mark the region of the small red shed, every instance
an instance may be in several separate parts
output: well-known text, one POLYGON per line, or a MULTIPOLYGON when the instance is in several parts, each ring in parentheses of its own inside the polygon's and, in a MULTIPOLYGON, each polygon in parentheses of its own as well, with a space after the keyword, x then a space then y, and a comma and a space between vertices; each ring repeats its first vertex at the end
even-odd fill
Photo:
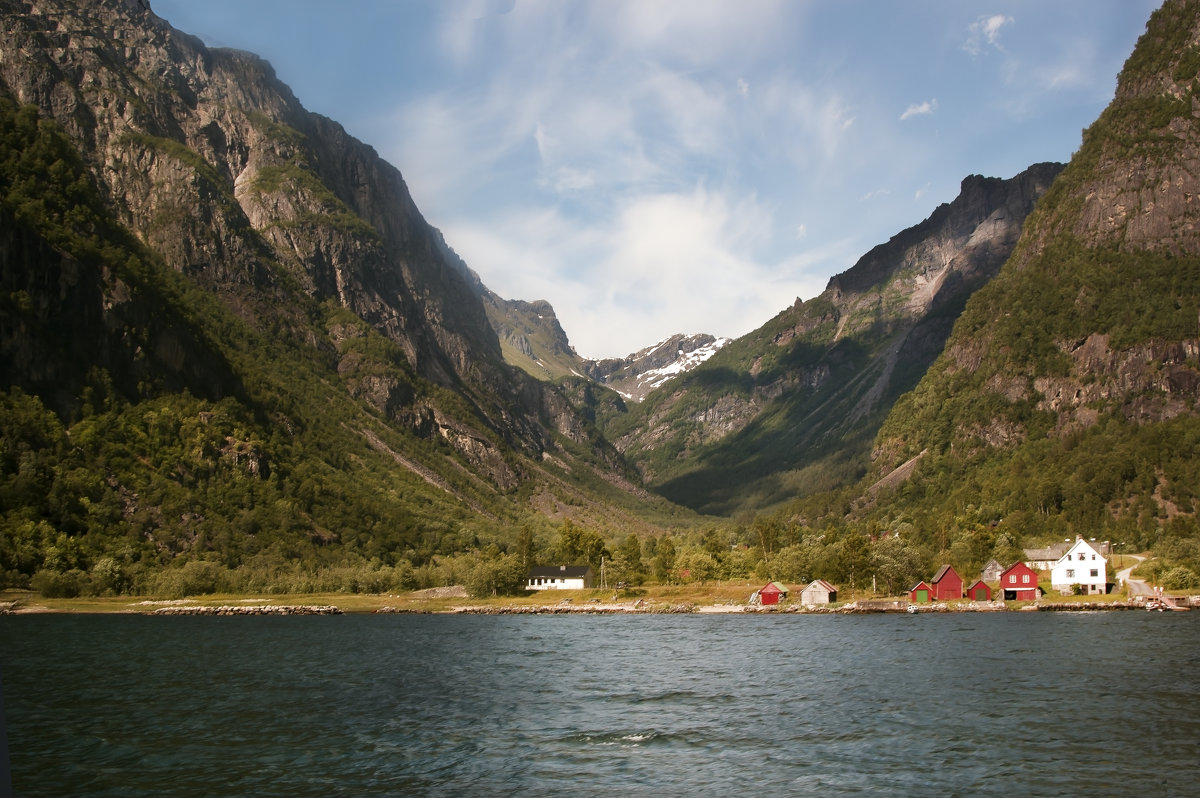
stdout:
POLYGON ((777 582, 770 582, 758 591, 759 600, 762 605, 776 605, 782 600, 787 598, 789 592, 787 587, 777 582))
POLYGON ((963 581, 951 565, 947 564, 942 566, 932 580, 933 596, 934 600, 952 600, 961 599, 963 595, 963 581))
POLYGON ((914 603, 927 603, 933 599, 934 592, 932 587, 923 580, 909 590, 909 600, 914 603))
POLYGON ((1024 562, 1018 561, 1004 571, 1001 575, 1000 584, 1003 600, 1032 601, 1037 599, 1039 595, 1037 574, 1028 566, 1024 562))
POLYGON ((967 598, 973 601, 991 601, 991 589, 981 578, 967 588, 967 598))

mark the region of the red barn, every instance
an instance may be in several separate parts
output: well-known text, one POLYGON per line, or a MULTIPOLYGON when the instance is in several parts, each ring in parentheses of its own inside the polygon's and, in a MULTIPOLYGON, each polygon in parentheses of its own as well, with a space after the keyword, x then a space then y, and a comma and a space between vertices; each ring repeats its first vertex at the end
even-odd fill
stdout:
POLYGON ((966 596, 973 601, 991 601, 991 589, 981 578, 967 588, 966 596))
POLYGON ((933 599, 933 588, 923 580, 909 590, 909 601, 916 603, 927 603, 933 599))
POLYGON ((942 566, 932 580, 933 600, 954 600, 963 598, 963 581, 950 564, 942 566))
POLYGON ((1001 573, 1000 588, 1004 600, 1031 601, 1036 600, 1039 594, 1037 574, 1028 566, 1024 562, 1018 561, 1001 573))

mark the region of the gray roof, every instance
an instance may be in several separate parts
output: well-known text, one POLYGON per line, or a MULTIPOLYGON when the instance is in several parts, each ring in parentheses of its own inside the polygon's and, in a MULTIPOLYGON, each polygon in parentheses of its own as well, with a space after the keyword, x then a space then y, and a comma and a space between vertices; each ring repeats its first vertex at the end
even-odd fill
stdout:
POLYGON ((579 578, 588 576, 591 572, 591 567, 587 565, 575 566, 560 565, 558 566, 539 566, 531 568, 529 572, 529 578, 579 578))
POLYGON ((1071 546, 1073 542, 1063 542, 1054 544, 1048 547, 1033 549, 1024 549, 1024 559, 1027 561, 1046 561, 1050 562, 1057 561, 1071 546))

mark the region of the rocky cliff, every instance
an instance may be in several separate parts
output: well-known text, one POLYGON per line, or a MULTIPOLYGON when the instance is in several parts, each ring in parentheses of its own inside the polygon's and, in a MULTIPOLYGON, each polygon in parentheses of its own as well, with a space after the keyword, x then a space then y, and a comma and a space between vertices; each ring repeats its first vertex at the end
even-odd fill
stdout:
POLYGON ((648 480, 674 501, 720 513, 851 480, 866 467, 870 440, 896 397, 913 386, 940 351, 966 298, 997 273, 1019 239, 1023 222, 1062 167, 1057 164, 1039 164, 1008 180, 970 176, 963 181, 959 197, 937 208, 928 219, 869 251, 849 270, 832 278, 823 294, 807 302, 798 302, 760 329, 732 343, 696 371, 655 394, 629 419, 615 418, 608 428, 615 443, 642 468, 648 480))
POLYGON ((257 557, 313 569, 343 559, 418 565, 439 554, 510 544, 516 527, 565 516, 637 528, 629 507, 663 503, 630 482, 622 459, 562 390, 507 365, 485 305, 486 288, 421 215, 398 171, 330 120, 308 112, 265 62, 249 53, 211 48, 173 28, 138 0, 0 0, 0 378, 0 579, 23 585, 38 570, 66 580, 108 558, 124 569, 166 567, 188 558, 217 559, 234 569, 257 557))
POLYGON ((970 299, 943 352, 914 390, 897 403, 875 442, 870 482, 903 467, 907 475, 885 493, 887 501, 920 496, 942 508, 971 507, 995 528, 1011 530, 1011 536, 1080 534, 1112 536, 1133 546, 1195 535, 1197 467, 1195 442, 1200 434, 1200 213, 1194 198, 1200 194, 1200 3, 1170 0, 1153 15, 1121 73, 1113 102, 1084 133, 1082 146, 1031 215, 1015 252, 998 276, 970 299))
POLYGON ((399 172, 329 119, 307 112, 266 62, 248 53, 206 48, 199 40, 175 30, 136 0, 3 2, 0 88, 19 103, 33 105, 59 126, 78 149, 107 205, 119 222, 174 269, 214 293, 262 333, 301 337, 337 361, 340 373, 357 384, 371 383, 361 396, 419 431, 435 425, 448 440, 477 439, 480 424, 529 455, 553 448, 555 433, 587 439, 568 404, 547 387, 504 367, 500 343, 489 322, 476 279, 421 216, 399 172), (471 417, 449 413, 416 396, 405 381, 376 374, 354 378, 362 360, 345 357, 345 341, 312 326, 329 303, 351 312, 400 348, 413 376, 461 393, 472 405, 471 417))

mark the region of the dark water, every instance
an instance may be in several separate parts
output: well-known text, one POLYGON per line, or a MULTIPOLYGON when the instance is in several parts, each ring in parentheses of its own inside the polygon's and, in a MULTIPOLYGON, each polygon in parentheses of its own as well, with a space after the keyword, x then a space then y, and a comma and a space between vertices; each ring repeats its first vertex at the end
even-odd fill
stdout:
POLYGON ((639 616, 537 617, 422 616, 262 617, 0 616, 0 663, 16 796, 622 795, 983 795, 1200 795, 1200 613, 1117 612, 866 616, 639 616))

